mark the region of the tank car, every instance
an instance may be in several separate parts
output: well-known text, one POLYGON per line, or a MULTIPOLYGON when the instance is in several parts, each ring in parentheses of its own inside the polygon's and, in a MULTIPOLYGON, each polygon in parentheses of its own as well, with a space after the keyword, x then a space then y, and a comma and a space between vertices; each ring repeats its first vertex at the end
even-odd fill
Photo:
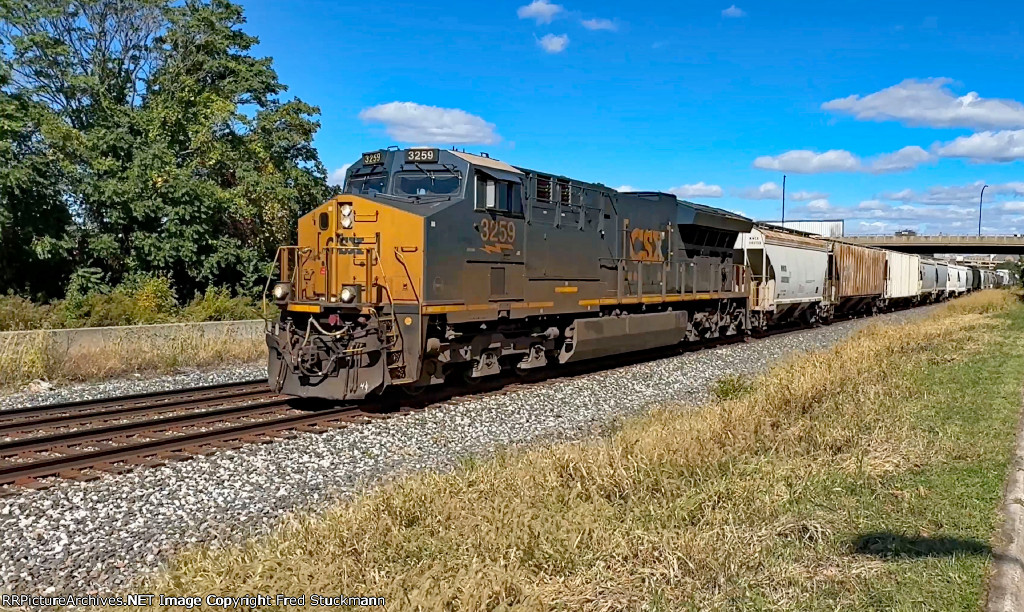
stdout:
POLYGON ((604 186, 513 166, 485 155, 428 148, 390 149, 366 153, 348 170, 343 192, 299 219, 297 244, 280 248, 272 297, 281 314, 267 329, 270 387, 287 395, 344 400, 359 399, 393 385, 413 391, 457 377, 472 380, 510 370, 527 371, 580 360, 741 332, 748 326, 748 277, 735 248, 737 234, 751 230, 750 219, 657 192, 621 193, 604 186))

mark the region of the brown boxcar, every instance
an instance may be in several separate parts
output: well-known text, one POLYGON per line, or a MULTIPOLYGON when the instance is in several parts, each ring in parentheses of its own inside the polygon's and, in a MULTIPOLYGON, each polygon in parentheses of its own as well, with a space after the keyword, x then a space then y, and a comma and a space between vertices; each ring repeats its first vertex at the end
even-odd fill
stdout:
POLYGON ((886 261, 885 250, 873 249, 841 242, 833 242, 833 263, 835 290, 834 295, 841 299, 855 297, 882 296, 885 285, 885 271, 886 261))

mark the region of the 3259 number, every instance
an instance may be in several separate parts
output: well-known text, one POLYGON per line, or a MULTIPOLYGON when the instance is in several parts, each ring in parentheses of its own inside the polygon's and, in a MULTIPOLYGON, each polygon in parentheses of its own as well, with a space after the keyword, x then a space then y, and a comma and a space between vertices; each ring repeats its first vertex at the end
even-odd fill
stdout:
POLYGON ((484 218, 479 222, 479 231, 482 239, 486 242, 496 242, 504 244, 509 244, 515 242, 516 230, 515 224, 511 221, 505 220, 493 220, 484 218))

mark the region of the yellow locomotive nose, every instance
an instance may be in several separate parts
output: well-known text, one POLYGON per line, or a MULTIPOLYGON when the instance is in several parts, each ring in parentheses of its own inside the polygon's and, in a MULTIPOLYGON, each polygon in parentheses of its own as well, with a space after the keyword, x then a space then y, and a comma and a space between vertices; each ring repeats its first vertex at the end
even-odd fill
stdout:
POLYGON ((423 217, 362 196, 343 194, 332 199, 300 219, 298 231, 298 244, 282 253, 282 267, 287 268, 291 276, 286 276, 282 268, 282 282, 291 282, 291 300, 286 307, 303 309, 314 304, 321 308, 334 306, 371 307, 397 303, 419 304, 422 292, 424 228, 423 217))

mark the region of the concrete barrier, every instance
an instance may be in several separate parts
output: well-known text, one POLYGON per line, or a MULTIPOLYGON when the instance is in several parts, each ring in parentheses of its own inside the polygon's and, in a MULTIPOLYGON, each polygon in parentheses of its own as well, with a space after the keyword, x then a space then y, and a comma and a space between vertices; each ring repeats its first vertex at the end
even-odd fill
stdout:
POLYGON ((73 353, 91 349, 104 345, 132 343, 159 342, 179 337, 184 333, 208 337, 226 341, 234 340, 243 341, 263 341, 264 333, 264 320, 259 320, 234 321, 103 327, 0 332, 0 346, 45 341, 47 345, 65 353, 73 353))

